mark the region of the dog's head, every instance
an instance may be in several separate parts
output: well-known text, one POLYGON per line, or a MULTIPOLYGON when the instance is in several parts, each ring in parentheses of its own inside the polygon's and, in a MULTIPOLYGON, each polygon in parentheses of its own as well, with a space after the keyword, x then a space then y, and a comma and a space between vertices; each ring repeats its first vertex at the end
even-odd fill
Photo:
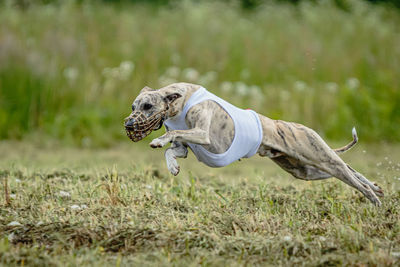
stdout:
POLYGON ((181 96, 179 93, 170 93, 159 90, 154 90, 146 86, 142 89, 132 105, 132 112, 125 120, 124 126, 127 134, 130 139, 135 142, 139 141, 148 135, 154 130, 158 130, 162 127, 163 123, 168 117, 168 113, 171 103, 181 96))

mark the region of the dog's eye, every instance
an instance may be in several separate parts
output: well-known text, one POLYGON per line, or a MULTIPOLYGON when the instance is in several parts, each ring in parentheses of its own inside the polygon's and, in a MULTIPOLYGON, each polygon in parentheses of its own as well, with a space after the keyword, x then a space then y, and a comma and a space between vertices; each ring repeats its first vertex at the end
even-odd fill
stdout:
POLYGON ((150 105, 152 104, 146 103, 143 105, 143 109, 146 110, 148 110, 152 108, 154 106, 150 105))

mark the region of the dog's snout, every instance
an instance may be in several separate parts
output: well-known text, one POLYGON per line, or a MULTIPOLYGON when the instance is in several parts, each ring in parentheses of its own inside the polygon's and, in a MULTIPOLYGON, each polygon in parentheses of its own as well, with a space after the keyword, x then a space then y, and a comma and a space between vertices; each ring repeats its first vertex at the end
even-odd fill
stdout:
POLYGON ((135 121, 133 118, 129 117, 125 119, 125 127, 133 127, 133 125, 135 121))

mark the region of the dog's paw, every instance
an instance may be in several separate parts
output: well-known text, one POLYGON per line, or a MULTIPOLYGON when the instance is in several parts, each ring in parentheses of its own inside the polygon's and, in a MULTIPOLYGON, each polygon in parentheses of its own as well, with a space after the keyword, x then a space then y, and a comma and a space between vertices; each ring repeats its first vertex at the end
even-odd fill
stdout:
POLYGON ((154 148, 160 148, 164 146, 168 143, 168 142, 169 141, 164 138, 157 138, 153 140, 152 141, 150 144, 151 147, 154 148))
POLYGON ((167 162, 167 164, 168 170, 175 176, 177 176, 179 174, 180 170, 180 166, 178 164, 176 160, 171 160, 173 161, 167 162))
POLYGON ((377 184, 378 183, 372 182, 374 186, 373 188, 372 186, 372 188, 376 195, 380 197, 384 197, 384 193, 383 189, 377 184))
POLYGON ((379 207, 383 206, 382 205, 381 201, 377 198, 376 199, 372 201, 375 206, 379 207))
POLYGON ((166 153, 166 161, 168 170, 175 176, 179 174, 180 168, 176 159, 176 158, 169 153, 168 154, 169 150, 167 150, 166 153))

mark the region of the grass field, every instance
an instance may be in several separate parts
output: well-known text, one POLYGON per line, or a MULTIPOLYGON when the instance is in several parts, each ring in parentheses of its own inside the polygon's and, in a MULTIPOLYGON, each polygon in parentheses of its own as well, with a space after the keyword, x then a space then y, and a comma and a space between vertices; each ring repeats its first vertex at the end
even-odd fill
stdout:
POLYGON ((146 148, 147 144, 134 144, 127 141, 108 149, 85 149, 69 148, 48 143, 40 144, 9 142, 0 142, 0 173, 2 182, 8 181, 9 205, 6 200, 3 182, 0 200, 0 263, 5 266, 54 266, 101 265, 122 266, 132 264, 147 266, 172 264, 178 266, 202 265, 221 266, 251 265, 255 264, 281 266, 293 265, 332 266, 340 265, 361 266, 391 266, 400 264, 400 146, 385 144, 364 146, 360 145, 344 155, 345 160, 372 180, 376 181, 384 188, 386 195, 380 208, 375 207, 357 192, 335 179, 319 182, 306 182, 292 178, 267 159, 256 157, 219 169, 209 168, 195 161, 192 154, 185 160, 180 160, 182 172, 177 178, 169 175, 163 160, 163 151, 146 148))

